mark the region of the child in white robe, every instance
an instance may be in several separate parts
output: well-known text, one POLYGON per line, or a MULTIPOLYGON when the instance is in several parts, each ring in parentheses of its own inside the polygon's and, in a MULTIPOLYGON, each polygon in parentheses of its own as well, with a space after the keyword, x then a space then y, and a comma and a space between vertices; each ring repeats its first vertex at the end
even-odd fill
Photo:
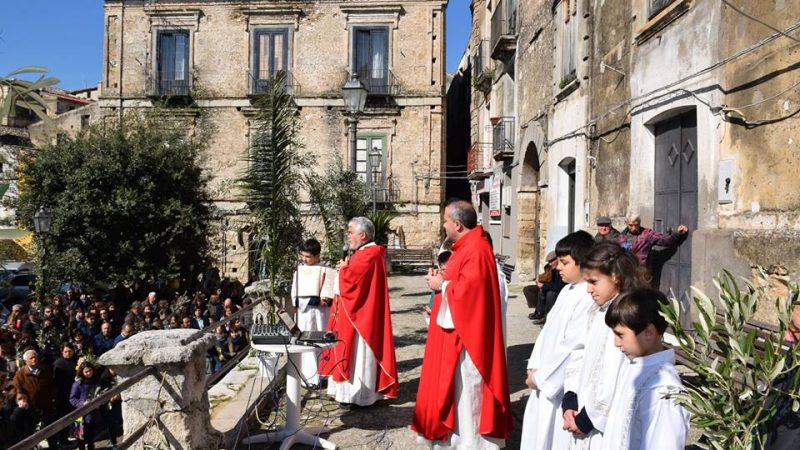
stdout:
POLYGON ((582 274, 587 284, 587 289, 595 304, 590 310, 583 348, 572 352, 569 363, 565 370, 565 392, 562 402, 564 429, 572 432, 573 438, 570 448, 584 450, 596 450, 601 448, 611 402, 614 396, 618 375, 625 356, 615 348, 614 335, 605 324, 604 319, 608 309, 620 293, 629 289, 647 286, 645 272, 634 255, 624 251, 618 243, 603 241, 595 244, 581 263, 582 274))
MULTIPOLYGON (((330 305, 334 295, 333 289, 336 276, 336 271, 320 264, 321 245, 316 239, 308 239, 301 245, 299 250, 303 263, 294 274, 291 294, 293 303, 297 312, 297 324, 299 329, 303 331, 323 331, 327 330, 330 305)), ((304 352, 301 356, 301 376, 307 386, 319 384, 318 367, 318 361, 321 351, 317 350, 313 352, 304 352)))
POLYGON ((570 234, 558 241, 555 252, 558 262, 557 270, 567 285, 560 292, 537 339, 528 363, 526 383, 532 390, 525 409, 520 448, 528 450, 546 450, 567 448, 571 440, 571 434, 563 428, 563 420, 560 408, 564 390, 564 371, 570 354, 577 347, 583 347, 583 336, 587 327, 588 312, 594 304, 581 274, 580 262, 582 258, 591 248, 594 243, 593 237, 585 231, 578 231, 570 234))
POLYGON ((659 305, 668 303, 664 294, 654 289, 643 288, 622 293, 610 308, 605 317, 606 325, 614 331, 616 345, 626 357, 620 373, 603 440, 603 450, 681 450, 685 448, 688 430, 689 416, 686 410, 664 396, 678 391, 683 387, 674 365, 675 357, 674 351, 665 347, 662 342, 667 323, 659 312, 659 305))

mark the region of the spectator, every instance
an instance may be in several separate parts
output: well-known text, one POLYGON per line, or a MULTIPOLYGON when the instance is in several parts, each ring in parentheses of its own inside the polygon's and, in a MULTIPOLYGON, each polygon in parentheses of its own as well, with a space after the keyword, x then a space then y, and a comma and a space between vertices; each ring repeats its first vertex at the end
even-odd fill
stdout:
POLYGON ((651 249, 655 246, 668 247, 676 247, 682 243, 686 238, 689 228, 682 224, 677 227, 677 233, 671 233, 666 235, 641 226, 641 218, 637 215, 632 215, 627 220, 627 227, 619 236, 619 243, 627 250, 634 254, 642 265, 642 266, 650 268, 648 264, 651 249))
POLYGON ((9 376, 13 376, 16 372, 18 368, 17 362, 15 357, 16 353, 15 353, 13 344, 11 342, 8 342, 0 344, 0 369, 5 369, 9 376))
POLYGON ((236 313, 241 308, 235 303, 231 297, 225 299, 223 303, 223 311, 224 311, 229 308, 231 309, 231 314, 236 313))
POLYGON ((156 292, 150 291, 152 292, 149 292, 147 297, 145 301, 145 305, 143 306, 148 306, 148 304, 151 308, 151 309, 155 310, 158 304, 157 296, 156 292))
POLYGON ((142 313, 143 309, 141 303, 137 301, 134 301, 131 306, 130 310, 125 318, 124 322, 129 323, 134 326, 135 331, 140 331, 144 330, 143 318, 142 313))
MULTIPOLYGON (((89 402, 96 396, 98 389, 98 378, 93 365, 87 362, 83 362, 80 366, 78 370, 77 378, 74 382, 71 389, 70 400, 71 405, 77 409, 89 402)), ((82 450, 94 450, 94 445, 95 425, 97 421, 96 411, 92 411, 83 416, 83 440, 79 440, 79 448, 82 450)))
POLYGON ((209 296, 209 302, 207 307, 208 311, 208 316, 213 319, 217 321, 221 318, 223 311, 222 306, 220 300, 220 296, 215 293, 209 296))
POLYGON ((522 290, 530 306, 534 294, 536 301, 536 311, 528 316, 535 324, 544 324, 547 314, 552 308, 561 290, 565 285, 557 268, 558 260, 554 251, 552 251, 546 255, 547 265, 542 273, 538 276, 536 286, 527 286, 522 290))
MULTIPOLYGON (((108 404, 108 414, 104 415, 104 421, 106 425, 107 434, 112 445, 112 449, 116 447, 117 443, 117 438, 123 434, 122 422, 121 395, 117 394, 111 398, 108 404)), ((116 374, 111 368, 105 368, 100 377, 99 383, 101 390, 107 390, 113 387, 117 383, 116 374)))
POLYGON ((114 345, 115 346, 126 339, 135 334, 135 329, 133 325, 129 323, 124 323, 120 335, 115 338, 114 345))
MULTIPOLYGON (((56 417, 62 417, 73 410, 70 399, 71 388, 76 376, 77 358, 75 354, 75 350, 70 343, 66 342, 61 345, 60 358, 56 359, 53 370, 56 396, 55 397, 55 405, 56 417)), ((68 438, 70 427, 65 427, 58 435, 58 439, 61 445, 68 445, 68 438)))
POLYGON ((205 328, 208 324, 208 320, 206 315, 204 312, 202 307, 196 306, 193 312, 192 324, 192 328, 201 329, 205 328))
POLYGON ((227 356, 230 352, 228 348, 229 341, 228 338, 228 333, 224 325, 218 325, 215 330, 214 346, 209 349, 208 353, 212 373, 219 370, 227 359, 227 356))
POLYGON ((599 216, 596 221, 596 224, 598 232, 594 237, 595 241, 598 242, 605 240, 614 242, 618 242, 620 232, 613 227, 611 218, 608 216, 599 216))
POLYGON ((188 316, 182 316, 181 321, 180 328, 185 329, 190 329, 194 328, 192 325, 192 318, 188 316))
POLYGON ((31 307, 28 311, 28 319, 25 323, 23 327, 23 331, 28 331, 30 334, 35 336, 40 330, 42 326, 40 315, 38 310, 31 307))
MULTIPOLYGON (((36 350, 26 350, 23 355, 25 365, 18 370, 14 378, 14 384, 17 392, 26 394, 29 402, 34 424, 40 422, 45 426, 51 423, 55 417, 54 399, 55 395, 55 386, 52 371, 48 366, 39 363, 39 357, 36 350)), ((49 448, 56 448, 58 439, 56 436, 51 436, 48 440, 49 448)))
POLYGON ((46 305, 43 310, 43 321, 49 320, 56 329, 61 330, 65 329, 65 323, 61 317, 55 313, 57 312, 52 305, 46 305))
POLYGON ((16 304, 12 306, 12 310, 8 317, 7 316, 6 326, 9 330, 13 330, 18 332, 22 331, 23 326, 26 320, 22 311, 22 304, 16 304))
POLYGON ((248 340, 247 335, 240 327, 235 327, 230 331, 229 340, 229 348, 232 356, 236 354, 242 350, 248 345, 248 340))
POLYGON ((112 333, 112 328, 110 322, 104 322, 101 326, 101 330, 100 334, 96 335, 94 339, 94 344, 95 352, 98 357, 110 350, 114 347, 116 337, 112 333))
POLYGON ((95 313, 89 312, 85 315, 83 327, 82 325, 81 328, 87 338, 93 340, 95 336, 100 333, 100 324, 97 322, 95 313))
POLYGON ((36 424, 36 419, 31 407, 28 395, 19 391, 16 395, 16 406, 10 414, 10 430, 12 434, 11 444, 17 443, 34 433, 36 424))
POLYGON ((79 357, 94 353, 93 345, 93 341, 89 340, 85 335, 81 328, 74 328, 69 341, 75 350, 77 356, 79 357))

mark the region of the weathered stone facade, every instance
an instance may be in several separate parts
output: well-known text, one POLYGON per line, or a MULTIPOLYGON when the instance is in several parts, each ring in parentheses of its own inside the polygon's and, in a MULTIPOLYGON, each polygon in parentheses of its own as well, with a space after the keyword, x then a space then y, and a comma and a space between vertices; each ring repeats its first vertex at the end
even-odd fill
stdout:
POLYGON ((308 2, 304 1, 244 1, 226 2, 191 0, 148 2, 125 0, 105 0, 105 57, 100 105, 106 114, 119 114, 121 109, 151 107, 165 86, 159 44, 167 35, 176 35, 185 52, 186 67, 181 66, 181 84, 166 86, 186 90, 177 93, 189 104, 206 112, 216 127, 215 136, 205 165, 213 177, 211 188, 217 206, 231 216, 224 240, 233 247, 223 251, 225 275, 247 279, 247 252, 238 240, 243 202, 233 182, 244 173, 254 111, 250 100, 263 78, 257 64, 267 64, 267 54, 257 50, 271 36, 269 62, 290 74, 288 85, 297 106, 301 129, 299 138, 306 151, 316 154, 321 168, 335 152, 348 162, 348 130, 341 89, 355 64, 356 33, 372 32, 385 37, 387 52, 372 54, 373 74, 379 73, 382 83, 366 82, 375 89, 358 124, 359 145, 378 145, 384 156, 380 188, 392 193, 392 204, 401 214, 392 224, 403 227, 408 245, 431 245, 439 242, 440 206, 443 194, 445 105, 444 10, 447 0, 349 1, 308 2))
MULTIPOLYGON (((473 166, 475 178, 502 173, 501 193, 511 186, 512 198, 501 205, 510 211, 511 237, 500 250, 521 280, 529 279, 541 264, 541 256, 571 229, 593 229, 596 216, 609 215, 621 230, 629 213, 641 215, 643 225, 665 232, 686 221, 692 229, 691 237, 681 248, 679 279, 703 289, 713 289, 712 279, 723 267, 748 276, 752 265, 767 266, 775 274, 798 279, 800 270, 795 254, 800 244, 800 187, 797 175, 797 68, 800 56, 796 44, 800 6, 795 2, 734 2, 739 10, 711 0, 634 0, 618 2, 519 0, 514 65, 506 55, 490 62, 496 74, 484 99, 474 99, 472 120, 473 154, 480 154, 481 144, 496 145, 482 136, 485 114, 495 121, 512 110, 516 120, 514 157, 487 167, 473 166), (691 164, 689 172, 682 172, 678 185, 660 170, 678 157, 691 164), (680 146, 668 143, 676 125, 683 137, 680 146), (508 108, 508 98, 516 98, 513 110, 508 108), (502 80, 512 72, 513 84, 502 80)), ((487 24, 500 9, 498 1, 474 1, 473 6, 473 37, 467 52, 476 56, 480 39, 498 40, 487 24)), ((489 223, 496 241, 506 221, 489 223)), ((485 87, 475 81, 476 91, 485 87)))

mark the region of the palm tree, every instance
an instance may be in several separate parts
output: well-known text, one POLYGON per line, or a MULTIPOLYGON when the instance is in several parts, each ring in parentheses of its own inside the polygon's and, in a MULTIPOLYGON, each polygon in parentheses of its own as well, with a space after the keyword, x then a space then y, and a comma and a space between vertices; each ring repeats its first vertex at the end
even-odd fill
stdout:
POLYGON ((297 247, 302 240, 304 230, 299 211, 299 193, 303 185, 302 169, 308 166, 308 160, 299 153, 300 148, 295 108, 290 95, 286 92, 285 72, 278 72, 268 92, 258 97, 255 104, 257 109, 256 117, 257 129, 248 156, 249 168, 240 180, 245 200, 250 210, 253 235, 251 250, 265 267, 269 276, 269 297, 274 300, 279 283, 290 280, 296 264, 297 247))
POLYGON ((47 87, 57 84, 59 79, 42 75, 37 80, 33 82, 16 78, 16 76, 26 74, 43 74, 49 71, 47 68, 35 66, 28 66, 13 71, 5 77, 0 77, 0 117, 14 117, 16 114, 16 108, 19 107, 30 110, 43 120, 48 120, 45 100, 39 95, 39 91, 47 87))

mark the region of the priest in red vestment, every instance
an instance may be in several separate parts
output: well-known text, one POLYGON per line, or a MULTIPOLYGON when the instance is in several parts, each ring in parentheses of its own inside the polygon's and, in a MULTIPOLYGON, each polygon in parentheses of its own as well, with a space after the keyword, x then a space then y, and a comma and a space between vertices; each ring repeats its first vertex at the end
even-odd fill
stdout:
POLYGON ((398 378, 390 312, 387 275, 385 264, 386 249, 374 243, 374 226, 368 218, 356 217, 348 224, 348 240, 352 255, 348 260, 340 262, 337 267, 339 271, 334 301, 331 309, 328 329, 337 333, 339 341, 336 345, 323 353, 320 360, 320 375, 329 375, 328 392, 346 409, 356 406, 368 406, 383 398, 393 398, 397 396, 398 378))
POLYGON ((494 255, 482 228, 477 225, 477 214, 469 202, 458 200, 449 203, 445 209, 443 226, 447 236, 453 243, 453 253, 444 273, 430 272, 426 279, 432 290, 442 292, 442 301, 435 304, 432 313, 411 429, 420 434, 421 439, 438 448, 500 448, 513 426, 507 377, 498 276, 494 255))

